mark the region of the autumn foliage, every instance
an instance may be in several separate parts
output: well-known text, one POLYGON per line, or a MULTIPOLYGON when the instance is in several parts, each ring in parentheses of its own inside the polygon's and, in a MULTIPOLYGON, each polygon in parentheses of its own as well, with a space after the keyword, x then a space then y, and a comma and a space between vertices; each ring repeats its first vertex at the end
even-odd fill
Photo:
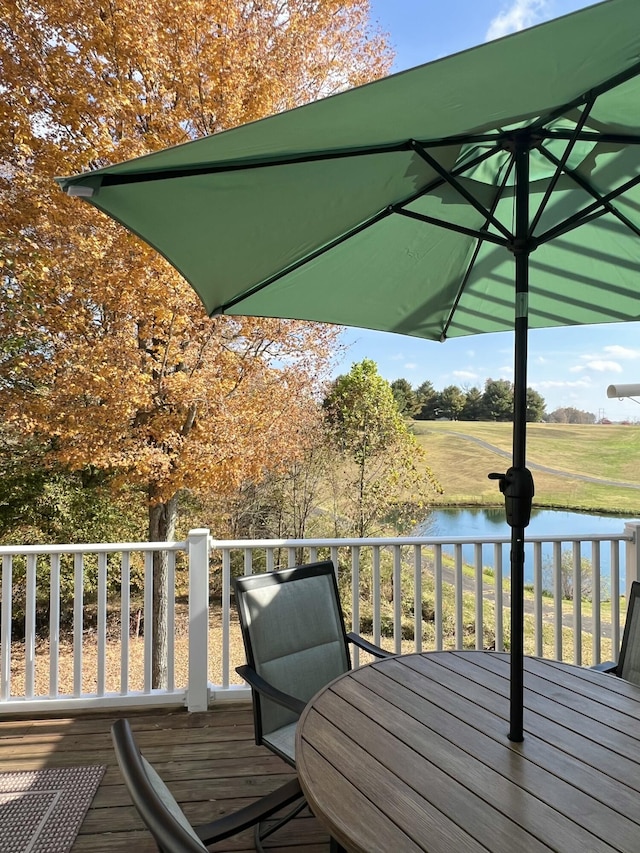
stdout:
POLYGON ((48 444, 48 458, 73 470, 91 466, 109 473, 113 483, 139 483, 149 498, 151 539, 172 536, 177 495, 184 489, 225 495, 283 461, 295 446, 299 422, 325 374, 337 334, 335 329, 291 321, 207 317, 196 295, 155 251, 90 207, 63 195, 52 178, 123 160, 259 118, 384 74, 390 59, 383 37, 370 28, 366 0, 260 0, 0 0, 0 161, 2 300, 0 309, 0 400, 7 424, 48 444))

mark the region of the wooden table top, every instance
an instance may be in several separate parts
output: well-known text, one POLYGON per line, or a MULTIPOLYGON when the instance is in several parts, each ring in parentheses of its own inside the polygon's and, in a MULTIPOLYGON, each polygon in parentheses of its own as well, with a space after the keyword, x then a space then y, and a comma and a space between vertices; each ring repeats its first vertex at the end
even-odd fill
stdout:
POLYGON ((414 654, 383 660, 350 672, 328 685, 305 709, 297 729, 296 763, 301 785, 313 811, 339 843, 353 853, 409 853, 416 850, 437 853, 555 851, 562 853, 640 853, 640 688, 624 681, 575 666, 537 658, 525 658, 524 742, 509 742, 509 655, 500 653, 473 651, 414 654))

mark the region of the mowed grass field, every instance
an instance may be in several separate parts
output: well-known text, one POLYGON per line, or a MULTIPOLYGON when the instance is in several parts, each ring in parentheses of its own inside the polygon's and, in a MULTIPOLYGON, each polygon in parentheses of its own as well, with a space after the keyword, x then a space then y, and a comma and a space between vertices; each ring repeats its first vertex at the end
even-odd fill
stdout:
MULTIPOLYGON (((616 424, 575 425, 534 423, 528 424, 527 445, 527 464, 535 463, 561 472, 557 474, 532 469, 535 485, 535 505, 640 516, 640 426, 616 424), (603 483, 594 483, 579 479, 579 475, 600 479, 603 483), (611 482, 628 484, 634 488, 616 485, 611 482)), ((488 479, 488 472, 504 472, 509 467, 512 445, 512 427, 511 423, 479 422, 413 421, 410 428, 427 453, 429 463, 445 494, 435 497, 433 503, 443 505, 502 505, 503 500, 496 481, 488 479), (502 456, 493 448, 508 452, 509 458, 502 456), (490 444, 492 448, 481 446, 476 440, 490 444)))

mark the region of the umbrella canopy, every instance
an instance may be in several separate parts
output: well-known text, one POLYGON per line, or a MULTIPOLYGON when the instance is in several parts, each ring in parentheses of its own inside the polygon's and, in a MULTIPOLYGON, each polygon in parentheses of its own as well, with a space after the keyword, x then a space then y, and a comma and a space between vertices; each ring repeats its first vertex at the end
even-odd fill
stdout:
POLYGON ((529 326, 534 327, 639 319, 638 284, 640 201, 637 146, 640 141, 640 4, 635 0, 610 0, 552 22, 267 119, 122 164, 61 181, 62 187, 116 218, 160 251, 197 291, 208 311, 319 320, 434 339, 513 328, 513 241, 514 190, 513 147, 518 134, 528 139, 530 236, 535 239, 530 265, 529 326), (452 230, 428 226, 435 221, 448 222, 452 230))
POLYGON ((80 196, 132 230, 163 254, 195 288, 209 312, 325 321, 434 339, 515 329, 514 422, 513 466, 498 476, 512 530, 512 658, 511 739, 522 740, 523 532, 528 523, 534 484, 526 467, 526 357, 528 328, 640 319, 640 12, 639 0, 609 0, 566 17, 264 120, 114 166, 58 181, 67 193, 80 196))

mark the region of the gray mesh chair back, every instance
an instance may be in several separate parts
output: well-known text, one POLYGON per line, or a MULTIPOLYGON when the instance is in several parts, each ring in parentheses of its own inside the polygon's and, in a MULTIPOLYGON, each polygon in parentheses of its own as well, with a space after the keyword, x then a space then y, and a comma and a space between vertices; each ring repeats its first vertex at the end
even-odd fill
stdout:
POLYGON ((625 624, 619 657, 615 673, 620 677, 635 684, 640 685, 640 581, 634 581, 631 587, 625 624))
MULTIPOLYGON (((334 569, 332 561, 324 561, 299 567, 234 579, 235 592, 248 665, 262 678, 277 689, 306 703, 327 683, 352 668, 334 569)), ((295 764, 293 746, 298 714, 253 690, 256 742, 265 744, 291 764, 295 764)))

